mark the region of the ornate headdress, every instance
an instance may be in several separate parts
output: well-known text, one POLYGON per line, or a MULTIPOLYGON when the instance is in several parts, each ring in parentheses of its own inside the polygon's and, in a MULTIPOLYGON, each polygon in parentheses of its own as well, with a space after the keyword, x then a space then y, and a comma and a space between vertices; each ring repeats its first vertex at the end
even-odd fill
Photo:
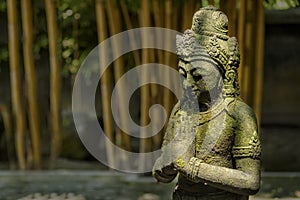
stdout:
POLYGON ((187 61, 191 61, 200 56, 205 56, 208 54, 218 65, 224 79, 224 97, 234 97, 239 95, 239 91, 237 69, 239 65, 240 57, 238 45, 236 38, 227 36, 228 28, 228 19, 226 15, 212 6, 208 6, 201 9, 194 14, 192 28, 185 31, 183 36, 177 36, 176 44, 177 48, 177 53, 180 58, 187 61))

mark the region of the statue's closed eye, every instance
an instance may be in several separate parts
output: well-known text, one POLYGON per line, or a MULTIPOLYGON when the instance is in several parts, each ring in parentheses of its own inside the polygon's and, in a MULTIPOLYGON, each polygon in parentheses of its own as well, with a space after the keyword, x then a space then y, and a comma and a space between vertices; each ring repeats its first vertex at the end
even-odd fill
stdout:
POLYGON ((200 72, 199 70, 195 70, 196 71, 193 71, 192 75, 195 82, 196 80, 196 82, 202 79, 203 77, 200 72))

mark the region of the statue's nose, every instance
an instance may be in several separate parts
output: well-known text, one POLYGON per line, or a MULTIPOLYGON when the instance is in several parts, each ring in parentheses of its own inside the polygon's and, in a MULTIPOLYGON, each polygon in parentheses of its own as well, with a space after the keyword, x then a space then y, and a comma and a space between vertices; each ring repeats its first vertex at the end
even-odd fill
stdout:
POLYGON ((188 73, 186 78, 184 79, 183 84, 185 88, 192 87, 194 83, 193 77, 188 73))

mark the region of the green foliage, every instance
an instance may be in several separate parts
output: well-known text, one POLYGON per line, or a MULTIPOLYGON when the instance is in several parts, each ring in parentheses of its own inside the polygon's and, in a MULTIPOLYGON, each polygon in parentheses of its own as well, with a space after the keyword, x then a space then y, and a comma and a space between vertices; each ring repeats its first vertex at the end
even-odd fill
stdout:
POLYGON ((78 0, 61 0, 58 9, 58 18, 60 26, 61 34, 61 55, 63 63, 63 75, 67 76, 69 74, 76 74, 81 64, 90 51, 98 44, 97 39, 97 32, 94 2, 93 0, 88 0, 84 1, 78 0))
MULTIPOLYGON (((77 72, 81 64, 90 51, 98 44, 97 37, 97 33, 94 0, 58 0, 57 5, 58 11, 57 11, 59 38, 58 42, 59 46, 59 54, 62 64, 62 73, 66 76, 77 72)), ((42 51, 48 51, 48 37, 46 15, 44 1, 36 0, 32 0, 32 6, 33 24, 34 28, 33 33, 34 43, 33 47, 35 58, 39 59, 42 51)), ((1 41, 0 46, 1 49, 0 54, 0 63, 8 61, 8 47, 7 41, 1 41)), ((0 0, 0 12, 6 17, 7 13, 6 0, 0 0)), ((6 27, 7 25, 7 19, 1 19, 6 27)), ((22 10, 17 10, 19 14, 22 10)), ((21 21, 20 16, 18 21, 21 21)))
POLYGON ((299 1, 297 0, 264 0, 264 5, 267 9, 282 10, 283 10, 299 6, 299 1))
POLYGON ((141 6, 141 1, 131 0, 125 0, 126 6, 128 7, 129 11, 134 12, 132 13, 137 13, 139 10, 141 6))
POLYGON ((7 7, 6 2, 5 0, 0 0, 0 12, 5 12, 7 7))
POLYGON ((209 1, 207 0, 202 0, 202 6, 204 7, 208 5, 209 5, 209 1))
POLYGON ((218 8, 220 7, 220 0, 215 0, 215 2, 214 6, 218 8))
MULTIPOLYGON (((0 37, 0 63, 5 62, 9 61, 8 60, 8 56, 9 56, 8 52, 8 48, 7 41, 3 41, 2 37, 1 39, 0 37)), ((7 7, 6 2, 5 0, 0 0, 0 14, 1 16, 5 16, 7 15, 6 12, 7 7)), ((8 19, 4 18, 1 17, 0 19, 1 21, 1 25, 5 24, 5 22, 4 21, 8 19)), ((2 32, 1 36, 5 34, 5 33, 2 32)), ((1 29, 4 30, 6 29, 1 29)))
POLYGON ((8 50, 7 46, 3 45, 0 45, 1 49, 0 54, 0 64, 1 62, 2 61, 7 62, 8 60, 8 55, 9 57, 8 50))
MULTIPOLYGON (((201 3, 202 3, 202 7, 206 7, 205 6, 209 5, 209 0, 202 0, 201 3)), ((219 6, 220 0, 215 0, 214 3, 213 7, 214 6, 218 8, 219 8, 219 6)))
POLYGON ((34 0, 32 6, 33 6, 32 10, 33 20, 33 24, 34 28, 33 33, 34 44, 33 48, 34 52, 36 58, 39 58, 40 52, 48 48, 48 42, 47 29, 46 16, 44 8, 44 1, 36 0, 34 0))

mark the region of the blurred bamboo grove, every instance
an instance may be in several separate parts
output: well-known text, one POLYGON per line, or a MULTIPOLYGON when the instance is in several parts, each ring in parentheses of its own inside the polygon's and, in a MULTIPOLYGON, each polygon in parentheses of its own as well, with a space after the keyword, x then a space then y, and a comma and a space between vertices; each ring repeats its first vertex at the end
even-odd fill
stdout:
MULTIPOLYGON (((8 40, 0 43, 0 64, 3 65, 9 61, 10 73, 10 85, 11 97, 9 102, 1 101, 0 110, 4 124, 5 132, 5 140, 9 161, 12 168, 16 163, 19 169, 40 169, 44 166, 54 167, 55 160, 59 157, 62 144, 63 129, 61 115, 63 109, 61 96, 62 80, 68 80, 72 83, 81 63, 90 51, 99 43, 113 35, 126 30, 139 27, 164 27, 182 32, 191 26, 193 13, 203 6, 210 4, 218 7, 228 15, 229 21, 229 36, 237 36, 240 45, 241 55, 241 65, 239 71, 241 96, 247 103, 253 107, 259 119, 262 94, 264 31, 264 9, 262 0, 133 0, 88 0, 84 1, 76 0, 47 0, 43 1, 35 0, 0 0, 1 13, 7 14, 8 40), (40 103, 37 91, 42 89, 37 81, 37 68, 36 61, 42 52, 47 52, 49 57, 49 103, 46 113, 39 110, 40 103), (41 130, 49 128, 50 137, 49 152, 42 154, 42 149, 46 144, 41 144, 42 139, 41 130), (41 120, 43 116, 47 118, 49 127, 42 127, 41 120)), ((99 111, 99 118, 103 119, 103 129, 112 142, 127 150, 132 150, 137 147, 134 151, 147 152, 160 148, 163 135, 163 131, 150 139, 140 139, 138 144, 133 144, 131 137, 114 126, 110 105, 110 96, 115 83, 129 69, 144 63, 161 63, 177 69, 177 59, 176 55, 159 50, 149 49, 143 49, 117 59, 110 68, 106 70, 100 81, 101 98, 97 99, 101 104, 102 112, 99 111)), ((149 123, 149 106, 158 103, 163 105, 169 114, 173 106, 177 100, 168 89, 152 84, 141 86, 139 96, 139 107, 140 125, 144 126, 149 123)), ((113 149, 107 149, 109 161, 112 165, 116 161, 113 149)), ((118 51, 118 44, 112 44, 112 52, 118 51)), ((126 118, 121 112, 121 119, 123 123, 128 123, 126 118)), ((119 107, 128 109, 128 105, 120 102, 119 107)), ((146 79, 153 78, 144 73, 141 78, 146 79)), ((147 38, 142 36, 142 42, 147 42, 147 38)), ((156 115, 155 119, 160 120, 161 115, 156 115)), ((173 41, 164 41, 167 46, 173 41)), ((121 96, 128 95, 123 90, 121 96)), ((141 166, 146 162, 141 160, 141 166)), ((164 77, 169 81, 170 77, 164 77)))

